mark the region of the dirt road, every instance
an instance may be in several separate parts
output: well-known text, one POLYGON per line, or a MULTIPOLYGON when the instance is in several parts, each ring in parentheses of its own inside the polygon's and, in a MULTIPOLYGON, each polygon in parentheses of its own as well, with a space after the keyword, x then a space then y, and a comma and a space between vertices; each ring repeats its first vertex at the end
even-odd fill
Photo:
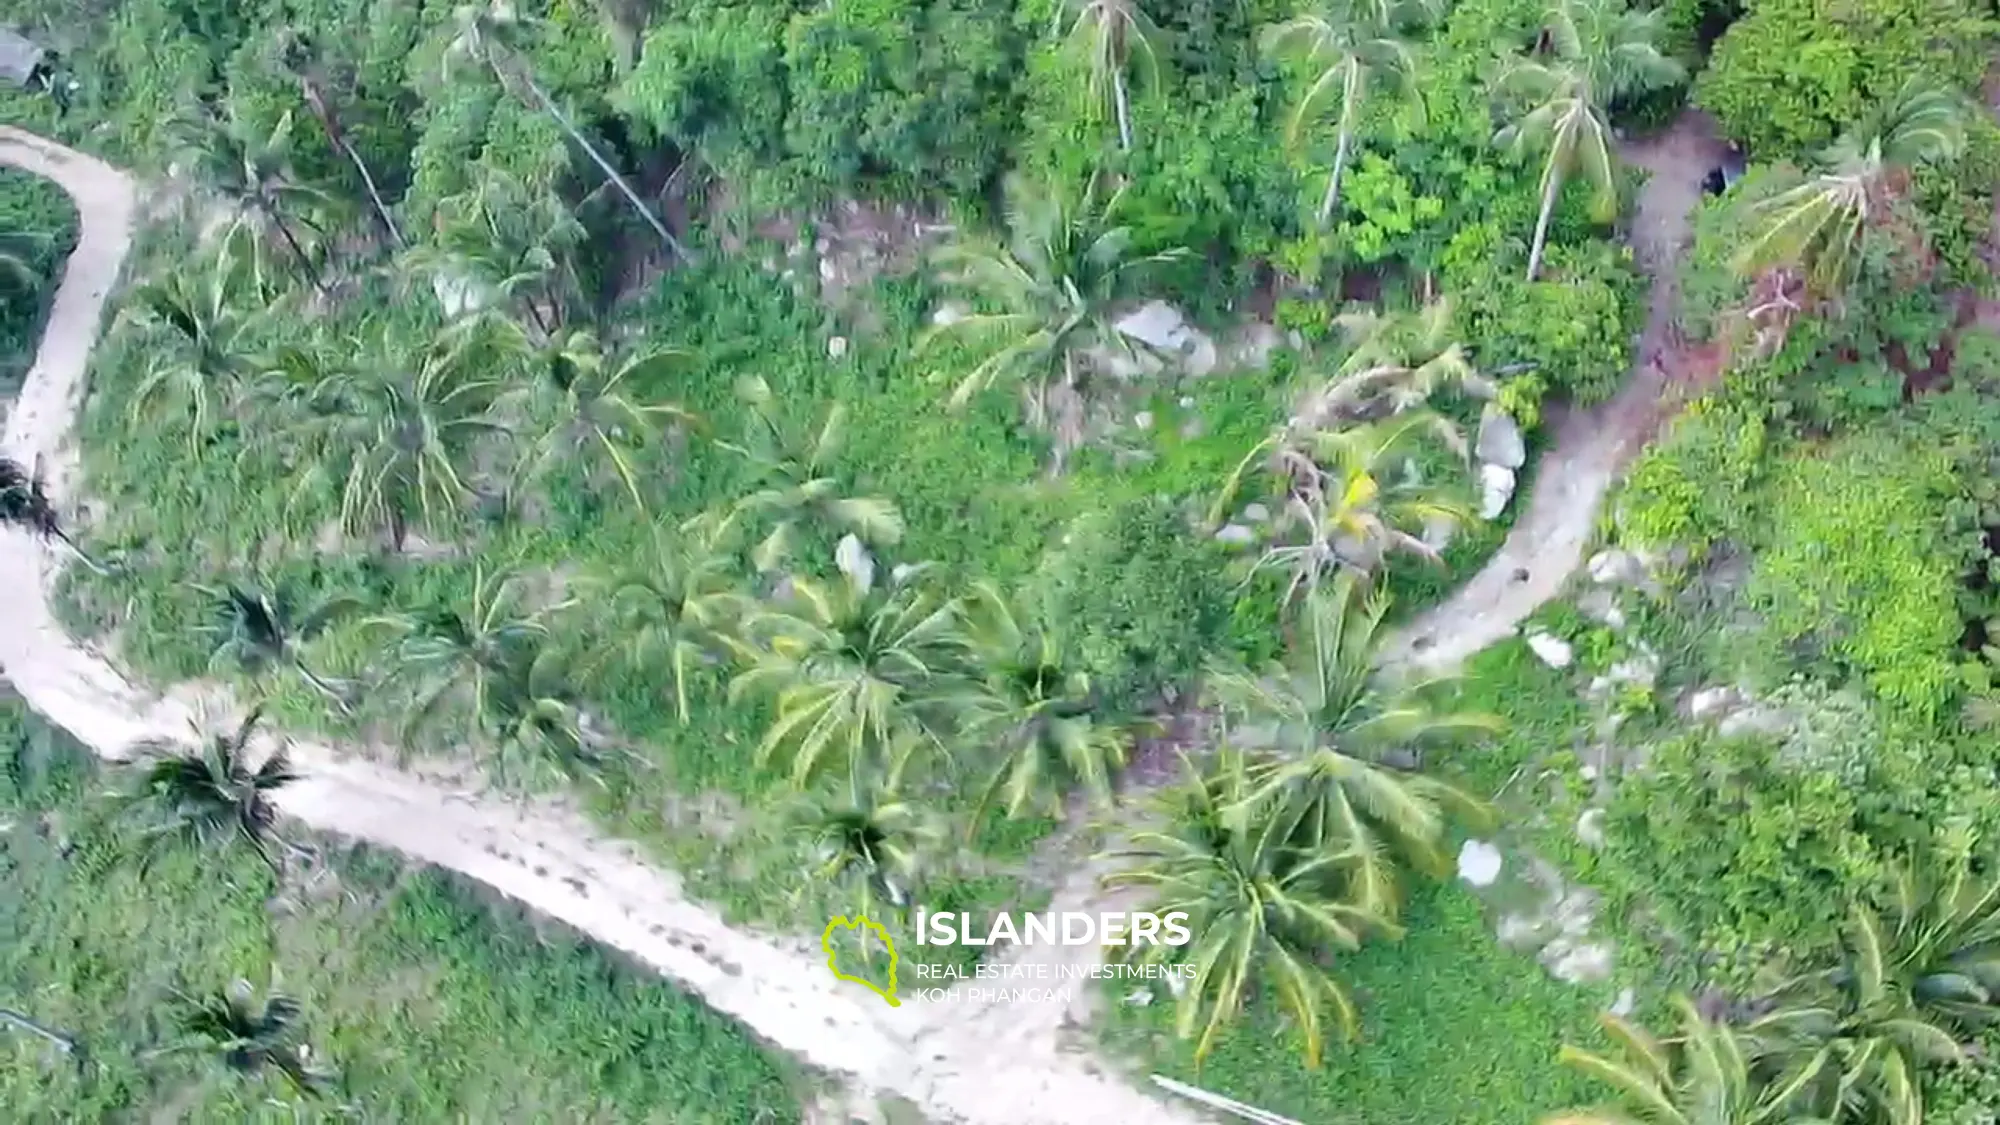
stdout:
MULTIPOLYGON (((642 960, 777 1047, 863 1088, 907 1097, 933 1120, 982 1125, 1194 1124, 1197 1115, 1157 1101, 1083 1056, 1061 1050, 1054 1034, 1015 1037, 996 1048, 979 1005, 906 1003, 894 1010, 860 986, 837 983, 812 948, 728 927, 717 914, 684 898, 675 878, 559 807, 515 805, 333 753, 323 746, 294 744, 302 779, 279 793, 280 809, 316 830, 369 842, 460 873, 642 960)), ((70 193, 81 216, 82 231, 63 278, 39 352, 5 428, 4 452, 27 464, 44 457, 58 502, 69 498, 75 460, 64 447, 81 399, 88 358, 130 243, 136 207, 133 182, 117 169, 15 129, 0 128, 0 162, 48 177, 70 193)), ((187 739, 194 711, 176 698, 152 698, 59 628, 47 598, 60 559, 19 531, 0 532, 0 669, 32 707, 107 758, 122 758, 143 738, 187 739)))

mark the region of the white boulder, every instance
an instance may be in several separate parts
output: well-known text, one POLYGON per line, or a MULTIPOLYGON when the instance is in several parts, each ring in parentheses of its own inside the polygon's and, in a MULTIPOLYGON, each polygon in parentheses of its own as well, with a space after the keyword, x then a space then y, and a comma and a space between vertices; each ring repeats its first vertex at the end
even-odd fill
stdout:
POLYGON ((1179 310, 1164 301, 1153 300, 1148 302, 1116 322, 1114 326, 1119 333, 1158 352, 1178 358, 1189 374, 1199 376, 1213 372, 1219 364, 1219 355, 1212 339, 1189 325, 1179 310))
POLYGON ((1560 669, 1568 667, 1573 659, 1573 650, 1570 644, 1545 632, 1535 632, 1527 635, 1526 642, 1535 655, 1550 667, 1560 669))
POLYGON ((1490 887, 1498 878, 1503 866, 1501 851, 1491 843, 1475 839, 1465 841, 1457 858, 1458 876, 1473 887, 1490 887))
POLYGON ((869 552, 856 535, 849 533, 841 538, 836 546, 835 561, 838 569, 864 591, 872 588, 875 572, 875 564, 869 552))
POLYGON ((842 359, 847 353, 849 349, 849 339, 843 336, 832 336, 828 342, 827 349, 829 358, 836 360, 842 359))
POLYGON ((1490 403, 1483 408, 1475 442, 1475 454, 1481 462, 1517 470, 1525 463, 1526 453, 1524 438, 1515 420, 1502 409, 1490 403))
POLYGON ((1217 531, 1215 537, 1218 541, 1235 546, 1241 546, 1253 544, 1256 540, 1256 533, 1252 528, 1239 524, 1229 524, 1217 531))
POLYGON ((1516 484, 1516 475, 1513 469, 1493 464, 1481 464, 1479 471, 1481 498, 1480 517, 1489 520, 1495 519, 1505 510, 1514 492, 1516 484))

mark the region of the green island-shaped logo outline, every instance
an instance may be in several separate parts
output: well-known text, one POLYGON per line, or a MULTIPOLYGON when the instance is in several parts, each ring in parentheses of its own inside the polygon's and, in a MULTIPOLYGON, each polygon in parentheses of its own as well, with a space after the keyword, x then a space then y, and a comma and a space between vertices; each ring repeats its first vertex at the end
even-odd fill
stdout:
POLYGON ((864 914, 858 914, 850 918, 841 914, 832 918, 823 932, 822 947, 827 956, 827 966, 836 979, 860 984, 884 999, 892 1007, 900 1007, 900 1001, 895 994, 897 979, 898 955, 892 938, 882 926, 872 921, 864 914), (887 984, 884 988, 865 978, 844 973, 838 968, 837 955, 831 942, 836 929, 864 929, 872 931, 888 951, 889 959, 887 984))

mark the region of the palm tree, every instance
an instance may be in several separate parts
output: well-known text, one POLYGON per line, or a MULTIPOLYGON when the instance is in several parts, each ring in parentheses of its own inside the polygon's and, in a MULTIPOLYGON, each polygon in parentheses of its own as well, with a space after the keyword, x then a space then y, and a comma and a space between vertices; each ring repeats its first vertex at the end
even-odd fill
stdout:
POLYGON ((546 637, 537 637, 507 652, 505 662, 488 670, 484 709, 474 715, 491 748, 486 760, 497 782, 504 786, 544 777, 550 767, 567 779, 601 781, 596 772, 604 760, 599 746, 585 729, 583 714, 568 672, 568 659, 546 637))
POLYGON ((907 755, 891 754, 918 746, 904 736, 934 729, 926 714, 940 707, 944 674, 962 647, 963 637, 955 606, 930 595, 921 585, 919 572, 878 591, 849 576, 827 587, 805 578, 792 581, 788 598, 751 614, 733 645, 748 666, 734 678, 728 691, 732 702, 754 694, 775 698, 775 719, 755 752, 760 766, 781 749, 790 748, 791 779, 800 787, 832 765, 847 765, 849 777, 869 775, 879 765, 893 788, 907 755))
POLYGON ((506 725, 488 718, 519 713, 528 675, 549 642, 548 617, 571 603, 531 609, 522 576, 508 571, 488 571, 483 562, 475 565, 470 596, 463 610, 445 605, 373 618, 369 624, 388 629, 395 638, 392 659, 396 677, 406 688, 408 708, 403 733, 405 743, 450 703, 462 704, 474 721, 496 729, 506 725))
POLYGON ((1558 1055, 1562 1062, 1615 1088, 1636 1116, 1610 1109, 1572 1109, 1544 1118, 1541 1125, 1634 1125, 1642 1120, 1656 1125, 1833 1125, 1833 1120, 1798 1113, 1793 1100, 1819 1076, 1827 1060, 1818 1055, 1771 1083, 1759 1079, 1753 1045, 1742 1041, 1729 1025, 1705 1019, 1685 996, 1673 1001, 1683 1021, 1679 1038, 1667 1044, 1620 1017, 1604 1013, 1599 1018, 1618 1051, 1614 1059, 1565 1045, 1558 1055))
POLYGON ((520 303, 543 340, 552 338, 577 287, 571 257, 586 235, 568 205, 552 191, 534 191, 518 179, 498 169, 486 168, 472 187, 439 202, 431 242, 413 248, 404 256, 404 268, 429 278, 432 289, 444 299, 470 304, 470 299, 487 292, 520 303))
POLYGON ((243 287, 239 265, 226 246, 211 259, 162 274, 136 287, 120 317, 157 335, 149 345, 146 372, 132 393, 130 409, 134 423, 162 399, 169 399, 189 419, 188 438, 191 447, 208 434, 216 408, 231 401, 256 368, 251 357, 252 340, 263 319, 263 294, 243 287))
POLYGON ((62 526, 62 520, 48 491, 39 457, 33 472, 11 458, 0 457, 0 525, 12 525, 46 541, 60 543, 88 568, 99 575, 107 572, 84 552, 62 526))
POLYGON ((433 530, 442 527, 472 493, 463 473, 478 437, 506 430, 490 413, 502 382, 487 375, 510 354, 489 321, 475 320, 452 325, 414 349, 398 350, 399 338, 379 327, 372 339, 374 353, 357 365, 335 371, 313 392, 324 411, 307 422, 308 433, 324 436, 325 458, 309 460, 308 477, 331 471, 341 472, 341 520, 350 535, 386 528, 394 548, 400 551, 412 526, 433 530))
POLYGON ((1749 207, 1764 220, 1764 230, 1736 256, 1737 270, 1747 273, 1774 265, 1802 266, 1817 289, 1830 293, 1842 287, 1854 265, 1854 252, 1868 223, 1882 213, 1897 190, 1897 176, 1923 164, 1953 160, 1965 148, 1964 100, 1952 92, 1915 82, 1856 129, 1849 132, 1820 154, 1821 172, 1803 183, 1749 207))
POLYGON ((215 1053, 231 1071, 250 1077, 259 1077, 267 1068, 278 1071, 299 1093, 315 1096, 325 1093, 332 1082, 332 1073, 314 1064, 310 1047, 301 1040, 299 1024, 304 1010, 297 1000, 273 990, 260 997, 250 982, 238 980, 225 990, 199 998, 181 995, 179 1024, 182 1032, 192 1040, 188 1047, 215 1053))
POLYGON ((1254 795, 1251 765, 1240 751, 1224 748, 1205 776, 1183 755, 1187 779, 1158 797, 1158 810, 1168 828, 1135 833, 1128 844, 1108 855, 1129 866, 1106 877, 1106 886, 1144 886, 1155 891, 1148 909, 1155 914, 1187 913, 1192 945, 1125 947, 1139 961, 1193 964, 1196 975, 1178 995, 1175 1030, 1184 1040, 1200 1029, 1194 1056, 1204 1059, 1222 1030, 1240 1014, 1247 996, 1262 982, 1270 985, 1301 1035, 1307 1066, 1319 1066, 1327 1012, 1344 1038, 1352 1039, 1359 1027, 1353 998, 1322 966, 1330 951, 1354 951, 1368 935, 1401 936, 1395 924, 1344 897, 1330 857, 1289 841, 1287 825, 1254 795))
POLYGON ((1087 673, 1078 668, 1055 628, 1041 615, 1029 611, 1021 598, 1010 599, 988 582, 975 583, 964 613, 976 683, 968 698, 961 742, 993 757, 997 764, 976 808, 981 811, 1004 793, 1004 810, 1010 818, 1029 813, 1060 816, 1065 795, 1079 789, 1099 808, 1110 804, 1112 778, 1126 760, 1129 738, 1125 731, 1103 719, 1087 673))
POLYGON ((1295 145, 1308 118, 1317 113, 1328 96, 1338 97, 1335 158, 1317 219, 1322 227, 1328 224, 1338 204, 1341 183, 1367 92, 1377 82, 1400 94, 1415 93, 1416 67, 1409 45, 1399 34, 1410 13, 1404 0, 1323 0, 1317 8, 1266 30, 1264 50, 1312 71, 1314 78, 1297 105, 1288 126, 1288 141, 1295 145))
POLYGON ((251 676, 260 676, 272 670, 289 668, 297 673, 345 714, 349 707, 345 691, 316 674, 306 662, 301 648, 339 617, 360 607, 360 600, 349 595, 330 595, 303 607, 284 589, 273 594, 232 584, 221 589, 207 591, 220 605, 220 619, 212 629, 218 638, 211 655, 211 665, 232 664, 251 676))
POLYGON ((777 525, 752 552, 753 564, 761 571, 772 571, 789 552, 799 523, 809 519, 855 535, 880 547, 899 543, 905 526, 899 512, 888 498, 847 496, 839 479, 832 475, 832 465, 842 448, 846 407, 832 403, 817 429, 797 431, 782 414, 770 387, 760 376, 743 379, 738 389, 749 410, 741 443, 718 442, 722 447, 744 458, 753 473, 752 491, 735 505, 737 513, 776 515, 777 525))
POLYGON ((1443 739, 1495 730, 1500 724, 1491 716, 1433 710, 1421 695, 1429 685, 1386 684, 1376 672, 1389 598, 1366 590, 1357 574, 1346 572, 1306 598, 1296 654, 1290 664, 1275 663, 1257 672, 1235 665, 1212 668, 1207 693, 1238 737, 1266 736, 1278 755, 1247 770, 1253 799, 1271 804, 1271 824, 1283 830, 1284 838, 1310 848, 1346 882, 1348 900, 1376 915, 1394 919, 1400 900, 1398 861, 1410 862, 1429 875, 1448 871, 1447 816, 1454 812, 1475 820, 1486 816, 1485 804, 1454 786, 1403 767, 1420 746, 1443 739))
POLYGON ((1527 280, 1536 281, 1542 263, 1549 221, 1567 176, 1581 171, 1593 188, 1593 208, 1598 218, 1607 220, 1616 213, 1617 199, 1609 111, 1619 100, 1669 86, 1685 77, 1683 67, 1658 49, 1665 27, 1663 9, 1628 10, 1622 0, 1553 0, 1546 17, 1554 58, 1517 57, 1499 83, 1502 92, 1525 106, 1520 118, 1497 133, 1496 142, 1521 157, 1533 150, 1544 152, 1541 179, 1541 205, 1531 249, 1527 280))
POLYGON ((1495 396, 1498 384, 1477 370, 1456 338, 1450 299, 1439 298, 1415 313, 1383 314, 1369 309, 1344 313, 1335 321, 1353 342, 1353 348, 1327 386, 1318 394, 1318 421, 1353 420, 1413 410, 1425 405, 1435 393, 1448 387, 1482 400, 1495 396))
POLYGON ((1251 571, 1277 568, 1290 573, 1286 600, 1317 588, 1329 574, 1351 570, 1372 576, 1393 550, 1439 562, 1441 556, 1420 537, 1426 522, 1468 523, 1474 516, 1446 482, 1425 480, 1414 471, 1419 442, 1428 435, 1463 457, 1463 441, 1454 425, 1427 410, 1409 410, 1381 421, 1336 430, 1306 429, 1288 421, 1246 455, 1225 483, 1209 516, 1216 524, 1233 503, 1245 474, 1258 465, 1266 466, 1285 482, 1284 509, 1278 527, 1303 527, 1302 541, 1282 543, 1264 552, 1251 571))
POLYGON ((301 96, 336 150, 354 167, 361 180, 374 212, 392 241, 400 250, 406 243, 369 167, 348 139, 328 92, 325 68, 311 34, 291 27, 281 27, 276 36, 277 68, 298 83, 301 96))
POLYGON ((578 129, 550 94, 537 82, 521 41, 532 25, 538 22, 521 16, 509 0, 491 0, 486 4, 465 4, 455 9, 457 33, 448 56, 464 56, 488 65, 504 90, 525 90, 532 104, 549 115, 570 141, 584 151, 674 255, 686 259, 688 254, 605 155, 578 129))
POLYGON ((1126 191, 1121 185, 1106 199, 1098 201, 1099 180, 1093 177, 1078 204, 1055 192, 1036 192, 1017 179, 1008 184, 1007 241, 999 247, 966 241, 946 248, 940 256, 947 282, 997 311, 967 315, 928 333, 926 344, 946 334, 971 336, 994 349, 957 383, 950 404, 961 408, 970 398, 1003 380, 1019 381, 1027 388, 1032 421, 1042 425, 1055 392, 1074 399, 1086 381, 1080 354, 1098 347, 1133 359, 1133 347, 1115 327, 1115 305, 1126 298, 1145 269, 1186 257, 1181 249, 1140 257, 1132 256, 1133 230, 1114 223, 1126 191))
POLYGON ((727 521, 698 517, 675 533, 655 528, 649 550, 630 563, 593 574, 589 582, 602 596, 616 646, 632 667, 650 670, 663 666, 671 682, 677 718, 684 724, 688 721, 687 682, 690 665, 704 659, 717 642, 723 625, 737 614, 740 600, 733 587, 734 561, 721 549, 727 521))
POLYGON ((329 202, 327 193, 298 181, 290 166, 292 115, 287 111, 267 134, 240 116, 233 101, 221 118, 205 115, 178 123, 178 154, 201 184, 221 194, 231 205, 234 223, 277 234, 317 290, 325 291, 320 271, 293 230, 292 221, 312 223, 295 212, 329 202))
POLYGON ((1130 150, 1133 142, 1126 71, 1131 70, 1144 79, 1156 78, 1159 66, 1154 43, 1160 33, 1137 0, 1065 0, 1055 8, 1053 33, 1066 35, 1070 49, 1076 52, 1088 67, 1088 91, 1094 106, 1100 108, 1109 100, 1118 126, 1121 150, 1130 150))
POLYGON ((643 515, 645 506, 630 456, 672 424, 691 420, 691 413, 665 396, 660 386, 661 378, 685 367, 692 357, 684 351, 660 349, 616 359, 605 354, 593 333, 575 331, 540 352, 536 366, 543 378, 507 396, 523 400, 528 414, 546 427, 523 465, 523 479, 536 480, 561 459, 582 454, 600 454, 643 515))
POLYGON ((814 879, 832 883, 859 877, 864 896, 899 907, 907 904, 915 887, 923 853, 940 836, 932 822, 918 807, 904 800, 875 780, 850 779, 837 795, 822 795, 801 800, 793 814, 793 824, 810 839, 814 879))
POLYGON ((277 814, 270 795, 300 777, 292 768, 287 751, 282 745, 254 763, 249 745, 263 711, 254 707, 233 732, 215 732, 204 738, 198 751, 156 742, 142 743, 138 751, 152 760, 138 769, 136 786, 126 800, 127 809, 144 822, 142 865, 148 865, 163 846, 184 846, 211 850, 237 841, 249 845, 274 873, 281 873, 279 859, 272 852, 277 814))

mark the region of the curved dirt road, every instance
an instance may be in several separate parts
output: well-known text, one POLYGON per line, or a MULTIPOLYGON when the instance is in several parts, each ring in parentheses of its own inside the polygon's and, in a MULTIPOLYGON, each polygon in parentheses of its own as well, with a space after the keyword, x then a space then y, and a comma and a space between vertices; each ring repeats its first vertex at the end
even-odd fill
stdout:
MULTIPOLYGON (((279 793, 281 810, 314 829, 369 842, 458 872, 644 961, 774 1045, 865 1089, 907 1097, 932 1120, 981 1125, 1195 1125, 1197 1115, 1157 1101, 1058 1045, 1055 1034, 994 1039, 1005 1008, 909 1002, 893 1010, 859 986, 836 983, 814 950, 730 928, 717 914, 685 899, 671 874, 643 861, 631 846, 605 840, 580 819, 552 807, 507 804, 366 762, 342 759, 320 745, 293 745, 302 779, 279 793)), ((117 169, 32 135, 0 126, 0 161, 58 182, 74 199, 83 228, 54 303, 39 353, 5 429, 4 451, 25 464, 44 457, 56 498, 66 498, 74 461, 62 449, 81 399, 88 356, 130 242, 136 207, 133 182, 117 169)), ((47 594, 59 562, 42 544, 14 530, 0 530, 0 636, 0 670, 32 707, 107 758, 124 758, 142 738, 187 739, 194 713, 173 698, 151 698, 63 631, 51 613, 47 594)))

